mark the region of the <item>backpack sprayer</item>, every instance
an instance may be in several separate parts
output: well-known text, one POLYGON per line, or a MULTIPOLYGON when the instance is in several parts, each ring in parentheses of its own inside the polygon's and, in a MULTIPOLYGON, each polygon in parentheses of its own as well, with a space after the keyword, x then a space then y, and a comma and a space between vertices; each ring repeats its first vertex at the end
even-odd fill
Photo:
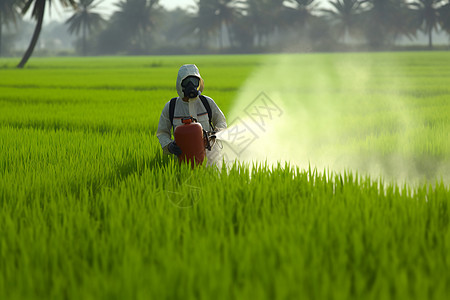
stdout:
POLYGON ((182 121, 183 125, 178 126, 175 128, 174 135, 175 143, 179 146, 183 153, 179 157, 180 162, 190 161, 192 166, 197 165, 202 163, 206 154, 206 149, 210 152, 215 143, 216 138, 215 131, 210 131, 208 132, 203 129, 201 125, 195 118, 191 117, 189 118, 183 118, 182 121))

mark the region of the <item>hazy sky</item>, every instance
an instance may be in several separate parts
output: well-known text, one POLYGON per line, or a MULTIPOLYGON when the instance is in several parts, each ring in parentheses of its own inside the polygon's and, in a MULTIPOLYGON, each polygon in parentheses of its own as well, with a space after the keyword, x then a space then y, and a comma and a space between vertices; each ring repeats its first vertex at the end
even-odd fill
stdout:
MULTIPOLYGON (((51 14, 46 16, 46 23, 55 20, 62 21, 67 19, 72 13, 70 10, 66 12, 67 9, 63 9, 58 3, 57 1, 52 1, 52 7, 51 14)), ((105 16, 109 16, 113 11, 117 10, 114 4, 120 2, 120 0, 104 0, 100 2, 102 0, 97 0, 98 4, 99 3, 97 12, 102 12, 105 16)), ((178 7, 184 8, 185 7, 194 5, 194 0, 160 0, 159 3, 166 8, 171 9, 178 7)))

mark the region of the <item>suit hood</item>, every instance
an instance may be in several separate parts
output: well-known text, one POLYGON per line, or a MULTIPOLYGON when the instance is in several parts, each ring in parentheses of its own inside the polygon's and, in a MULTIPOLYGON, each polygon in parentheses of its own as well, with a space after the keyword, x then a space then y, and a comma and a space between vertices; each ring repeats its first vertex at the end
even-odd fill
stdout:
POLYGON ((203 93, 204 86, 204 82, 201 76, 200 75, 199 70, 195 64, 188 64, 181 66, 178 72, 177 80, 176 83, 176 87, 178 95, 183 99, 184 95, 182 88, 181 83, 186 77, 191 76, 195 76, 199 78, 200 80, 199 91, 203 93))

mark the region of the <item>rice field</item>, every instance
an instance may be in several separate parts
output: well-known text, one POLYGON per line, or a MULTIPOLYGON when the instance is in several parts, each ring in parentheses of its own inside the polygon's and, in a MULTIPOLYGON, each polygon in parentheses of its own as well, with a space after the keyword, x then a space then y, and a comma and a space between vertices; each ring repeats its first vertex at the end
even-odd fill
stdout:
MULTIPOLYGON (((450 167, 450 58, 446 52, 404 53, 210 56, 51 58, 33 58, 25 70, 16 70, 12 59, 0 59, 0 299, 395 299, 446 299, 450 293, 449 171, 450 167), (215 99, 232 127, 245 118, 245 109, 262 91, 281 109, 280 117, 267 120, 268 126, 255 142, 239 153, 239 160, 217 168, 209 167, 190 168, 163 154, 155 134, 162 106, 176 94, 175 84, 177 70, 184 63, 196 63, 205 81, 205 94, 215 99)), ((224 150, 230 156, 228 141, 224 136, 224 150)))

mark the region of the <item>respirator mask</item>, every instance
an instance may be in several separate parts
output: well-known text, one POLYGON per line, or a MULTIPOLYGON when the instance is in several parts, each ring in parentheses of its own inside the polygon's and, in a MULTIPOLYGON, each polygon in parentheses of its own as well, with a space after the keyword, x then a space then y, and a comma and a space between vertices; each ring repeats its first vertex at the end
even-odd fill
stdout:
POLYGON ((196 98, 199 94, 199 90, 198 90, 200 83, 200 78, 199 78, 195 76, 187 76, 181 83, 182 88, 184 95, 184 97, 191 98, 196 98))

